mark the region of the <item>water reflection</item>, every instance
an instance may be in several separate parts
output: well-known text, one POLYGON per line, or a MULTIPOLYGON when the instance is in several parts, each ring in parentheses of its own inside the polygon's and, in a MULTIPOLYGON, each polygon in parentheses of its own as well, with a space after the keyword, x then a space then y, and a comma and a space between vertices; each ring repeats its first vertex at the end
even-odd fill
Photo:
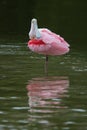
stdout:
MULTIPOLYGON (((49 78, 49 77, 47 78, 34 78, 31 80, 29 82, 27 86, 28 94, 29 102, 28 100, 29 106, 29 112, 30 112, 29 116, 29 120, 32 121, 36 121, 37 118, 41 119, 40 120, 37 120, 40 124, 42 122, 40 121, 44 119, 42 119, 45 115, 45 117, 53 116, 51 114, 55 113, 60 110, 63 109, 67 108, 67 107, 63 102, 63 98, 67 97, 69 95, 67 94, 69 85, 69 81, 68 77, 53 77, 49 78)), ((48 121, 46 120, 44 121, 41 121, 45 123, 48 121)))

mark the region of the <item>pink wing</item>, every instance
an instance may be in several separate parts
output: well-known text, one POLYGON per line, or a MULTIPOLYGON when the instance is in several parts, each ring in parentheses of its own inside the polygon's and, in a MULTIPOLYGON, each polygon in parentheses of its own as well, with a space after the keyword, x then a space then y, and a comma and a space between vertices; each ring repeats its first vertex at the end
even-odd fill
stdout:
POLYGON ((39 29, 39 30, 41 34, 41 38, 39 39, 33 39, 28 42, 28 45, 31 50, 37 53, 43 54, 46 55, 61 55, 67 53, 69 50, 69 45, 63 38, 47 29, 39 29))
POLYGON ((50 49, 49 47, 47 54, 48 52, 48 55, 61 55, 67 53, 69 50, 69 46, 70 46, 63 38, 56 34, 47 29, 39 29, 42 37, 42 41, 45 43, 47 44, 45 45, 49 45, 50 49))
POLYGON ((47 29, 39 29, 41 34, 42 34, 42 40, 46 43, 50 43, 55 42, 60 45, 61 43, 61 45, 69 47, 70 46, 61 36, 54 33, 47 29))

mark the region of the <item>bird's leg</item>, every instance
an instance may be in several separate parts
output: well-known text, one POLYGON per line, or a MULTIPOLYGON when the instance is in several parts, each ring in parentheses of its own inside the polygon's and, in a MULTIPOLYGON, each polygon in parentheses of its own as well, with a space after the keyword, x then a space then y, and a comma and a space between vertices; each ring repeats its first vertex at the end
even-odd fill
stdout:
POLYGON ((45 64, 45 73, 47 77, 48 74, 48 55, 46 55, 45 64))

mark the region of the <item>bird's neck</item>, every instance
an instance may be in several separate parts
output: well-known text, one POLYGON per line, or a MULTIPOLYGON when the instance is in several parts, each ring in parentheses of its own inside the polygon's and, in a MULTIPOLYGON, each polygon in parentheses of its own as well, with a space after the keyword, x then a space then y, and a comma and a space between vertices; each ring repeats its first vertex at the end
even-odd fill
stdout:
POLYGON ((37 21, 31 21, 31 26, 29 34, 29 38, 32 39, 38 39, 42 36, 41 35, 38 29, 37 21))

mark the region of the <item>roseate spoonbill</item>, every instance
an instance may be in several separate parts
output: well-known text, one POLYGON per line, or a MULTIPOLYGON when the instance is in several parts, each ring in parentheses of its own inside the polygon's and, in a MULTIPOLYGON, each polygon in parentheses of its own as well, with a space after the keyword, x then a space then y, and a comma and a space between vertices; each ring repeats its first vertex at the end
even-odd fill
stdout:
POLYGON ((33 18, 31 21, 31 26, 30 30, 29 35, 30 40, 28 42, 28 46, 30 49, 31 50, 34 52, 41 54, 44 54, 46 57, 45 68, 45 72, 47 72, 47 65, 48 59, 48 55, 54 55, 52 56, 57 55, 62 55, 69 52, 69 45, 61 36, 56 34, 45 28, 38 28, 37 21, 37 19, 33 18))

